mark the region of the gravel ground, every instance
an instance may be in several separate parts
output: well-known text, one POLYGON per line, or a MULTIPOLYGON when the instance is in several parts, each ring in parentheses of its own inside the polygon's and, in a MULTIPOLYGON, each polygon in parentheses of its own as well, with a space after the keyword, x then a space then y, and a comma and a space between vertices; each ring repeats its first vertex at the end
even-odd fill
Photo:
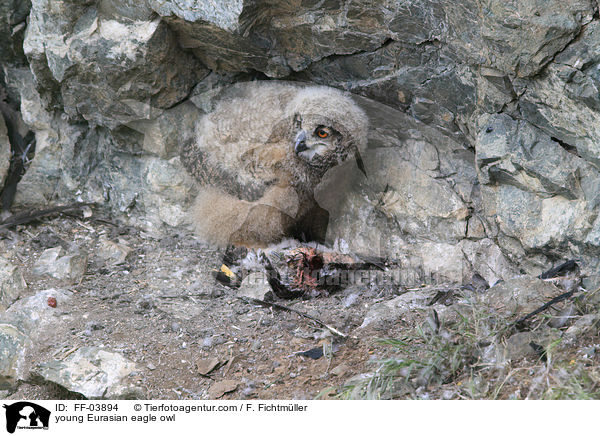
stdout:
MULTIPOLYGON (((85 221, 70 217, 60 217, 36 224, 19 227, 0 242, 2 255, 21 268, 28 287, 25 297, 46 289, 59 288, 74 292, 54 330, 45 332, 26 358, 32 364, 52 360, 58 351, 87 346, 96 346, 116 352, 141 365, 140 381, 150 399, 206 399, 222 396, 217 384, 225 380, 235 389, 222 398, 311 399, 365 370, 368 360, 377 352, 370 333, 357 330, 371 304, 393 296, 392 292, 351 288, 333 295, 279 302, 314 317, 353 337, 340 340, 316 323, 297 314, 251 304, 237 298, 236 290, 222 285, 214 279, 214 273, 221 265, 223 252, 207 247, 187 233, 155 238, 139 230, 91 220, 85 221), (66 252, 87 253, 87 267, 82 279, 76 283, 32 273, 33 265, 44 250, 62 246, 66 252), (102 257, 108 241, 129 252, 121 264, 102 257), (297 353, 320 347, 332 345, 333 354, 315 360, 297 353), (205 366, 212 359, 218 359, 217 368, 204 376, 205 366)), ((29 380, 21 383, 15 392, 7 392, 8 398, 48 399, 71 398, 75 395, 50 383, 29 380)))
MULTIPOLYGON (((478 282, 466 287, 448 284, 409 289, 399 285, 355 284, 333 293, 321 292, 310 298, 274 301, 317 319, 347 336, 342 338, 308 317, 240 299, 240 290, 223 285, 214 278, 223 263, 224 251, 208 247, 187 232, 158 236, 103 220, 61 216, 6 231, 0 242, 0 254, 20 269, 28 286, 19 299, 50 289, 71 291, 73 296, 57 307, 58 321, 36 335, 34 346, 27 348, 26 362, 29 369, 90 346, 113 352, 139 365, 133 379, 148 399, 209 399, 434 398, 597 398, 599 352, 600 294, 588 277, 572 296, 528 319, 526 325, 516 326, 514 321, 565 290, 566 282, 572 288, 579 278, 560 281, 525 276, 490 289, 478 282), (40 270, 41 254, 57 247, 84 260, 85 271, 75 278, 57 279, 40 270), (507 312, 514 299, 508 290, 515 288, 527 304, 507 312), (381 338, 394 339, 382 344, 381 338)), ((58 399, 83 398, 78 394, 26 371, 15 389, 0 392, 7 399, 58 399)))

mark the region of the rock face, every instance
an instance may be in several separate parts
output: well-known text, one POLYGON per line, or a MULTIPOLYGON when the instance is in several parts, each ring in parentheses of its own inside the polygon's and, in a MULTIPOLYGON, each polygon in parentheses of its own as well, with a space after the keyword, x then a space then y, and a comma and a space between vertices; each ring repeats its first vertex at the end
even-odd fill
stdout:
MULTIPOLYGON (((368 178, 356 172, 351 161, 331 171, 318 192, 318 201, 330 212, 329 243, 340 243, 351 251, 395 257, 419 281, 435 276, 442 280, 465 281, 476 271, 491 283, 524 272, 535 274, 561 258, 580 257, 587 272, 597 269, 600 249, 600 95, 600 33, 597 2, 591 0, 455 1, 328 0, 324 1, 238 0, 229 2, 92 0, 11 0, 0 6, 0 85, 36 138, 35 157, 17 189, 16 206, 37 206, 78 200, 99 203, 120 220, 158 232, 186 225, 186 212, 195 194, 195 182, 186 174, 179 157, 180 147, 194 137, 196 120, 216 104, 221 86, 253 79, 282 79, 315 83, 352 91, 372 122, 369 147, 363 158, 368 178), (332 195, 332 186, 344 186, 344 196, 332 195)), ((0 147, 7 142, 6 132, 0 121, 0 147)), ((2 153, 0 168, 7 167, 8 153, 2 153)))
POLYGON ((0 64, 3 65, 7 63, 14 64, 26 64, 26 59, 23 52, 23 42, 26 26, 26 20, 30 10, 31 4, 30 0, 7 0, 0 5, 0 64))
POLYGON ((98 5, 86 1, 62 3, 50 1, 33 1, 23 49, 30 62, 30 66, 36 78, 45 78, 44 83, 39 89, 56 101, 61 102, 66 114, 72 119, 87 120, 89 125, 100 125, 115 128, 134 120, 147 119, 182 100, 207 70, 192 56, 182 51, 178 46, 174 35, 160 18, 133 19, 103 11, 102 2, 98 5))

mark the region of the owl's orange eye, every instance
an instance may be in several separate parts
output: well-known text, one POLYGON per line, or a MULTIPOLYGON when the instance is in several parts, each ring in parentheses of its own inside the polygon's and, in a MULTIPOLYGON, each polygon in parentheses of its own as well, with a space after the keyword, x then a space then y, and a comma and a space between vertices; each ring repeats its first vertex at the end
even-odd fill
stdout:
POLYGON ((329 132, 323 129, 318 129, 317 132, 316 131, 318 137, 323 138, 327 138, 329 136, 329 132))

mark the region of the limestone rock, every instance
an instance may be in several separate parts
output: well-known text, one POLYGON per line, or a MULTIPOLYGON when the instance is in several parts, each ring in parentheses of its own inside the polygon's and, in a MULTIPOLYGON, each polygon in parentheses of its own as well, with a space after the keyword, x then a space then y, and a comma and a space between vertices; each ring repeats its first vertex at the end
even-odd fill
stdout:
POLYGON ((90 3, 53 5, 41 0, 33 0, 24 44, 24 48, 39 85, 61 96, 66 113, 74 119, 84 119, 94 124, 115 127, 133 120, 148 119, 156 112, 169 107, 182 100, 205 71, 197 60, 178 47, 175 37, 166 24, 159 18, 132 21, 123 17, 106 16, 90 3))
POLYGON ((22 46, 26 27, 26 20, 30 10, 31 2, 27 0, 8 0, 0 3, 0 65, 10 64, 13 65, 21 65, 27 63, 24 55, 22 46))
POLYGON ((223 363, 217 358, 214 357, 209 359, 200 359, 196 362, 198 373, 204 376, 208 375, 212 371, 223 363))
POLYGON ((479 296, 480 300, 500 314, 517 318, 528 314, 564 292, 553 284, 539 279, 525 276, 520 276, 498 284, 489 289, 485 294, 479 296))
POLYGON ((28 336, 9 324, 0 324, 0 389, 9 389, 17 385, 18 380, 23 379, 25 374, 23 370, 25 355, 25 349, 31 342, 28 336))
POLYGON ((118 265, 124 263, 127 257, 133 249, 123 244, 118 243, 102 238, 99 243, 97 255, 106 262, 111 265, 118 265))
POLYGON ((542 329, 541 331, 529 332, 519 332, 514 334, 507 339, 504 345, 500 347, 500 351, 503 361, 516 361, 527 357, 535 359, 542 359, 542 353, 554 342, 560 339, 560 335, 558 331, 549 329, 542 329))
POLYGON ((17 266, 4 259, 0 258, 0 311, 4 310, 22 296, 27 287, 21 271, 17 266))
POLYGON ((268 281, 268 278, 266 274, 262 272, 252 272, 244 278, 237 292, 237 296, 247 297, 265 301, 272 300, 274 296, 273 291, 268 281))
POLYGON ((54 248, 48 249, 43 252, 33 266, 32 273, 39 275, 47 275, 59 280, 66 280, 72 283, 76 283, 82 280, 86 270, 87 262, 87 256, 83 254, 79 253, 66 254, 63 248, 59 246, 54 248))
POLYGON ((72 392, 78 393, 89 399, 140 399, 144 398, 143 390, 135 384, 132 378, 140 369, 137 365, 119 354, 107 351, 97 347, 84 347, 78 349, 64 358, 39 364, 33 371, 34 376, 39 379, 57 384, 72 392))
POLYGON ((141 121, 129 124, 144 135, 142 149, 163 159, 170 159, 179 156, 181 144, 193 139, 193 134, 195 130, 195 124, 201 112, 192 103, 183 103, 165 111, 156 118, 150 121, 141 121))
POLYGON ((591 1, 575 1, 565 2, 558 0, 535 0, 523 2, 507 2, 500 0, 493 0, 486 5, 487 13, 482 16, 481 24, 482 34, 488 57, 492 60, 491 65, 508 73, 515 73, 521 76, 529 76, 536 73, 570 42, 583 26, 592 20, 595 4, 591 1))
POLYGON ((600 321, 600 316, 597 314, 587 314, 582 316, 574 322, 574 324, 568 328, 565 332, 565 338, 571 341, 575 340, 579 337, 586 332, 597 328, 598 324, 600 321))
POLYGON ((409 291, 393 299, 379 303, 374 304, 367 313, 360 328, 363 329, 368 327, 377 329, 389 323, 404 322, 408 323, 412 320, 411 313, 417 310, 424 310, 428 308, 428 304, 437 293, 437 289, 422 289, 424 290, 409 291))
POLYGON ((465 272, 472 271, 479 273, 491 286, 502 280, 514 277, 518 275, 518 271, 515 267, 506 257, 500 248, 492 239, 488 238, 474 241, 468 239, 460 242, 461 248, 466 264, 465 267, 465 272))
MULTIPOLYGON (((526 252, 561 253, 567 246, 572 253, 563 256, 584 255, 587 247, 596 243, 594 221, 598 212, 595 187, 600 175, 592 163, 569 151, 557 140, 525 121, 517 121, 506 115, 495 115, 484 118, 478 139, 477 163, 485 213, 489 221, 494 222, 501 234, 499 241, 505 252, 511 252, 518 263, 527 263, 526 252), (509 238, 517 240, 522 248, 515 249, 510 245, 509 238)), ((545 263, 544 260, 533 260, 529 263, 545 263)), ((595 251, 589 251, 589 256, 595 251)))
POLYGON ((27 361, 27 354, 36 341, 47 329, 51 329, 52 324, 58 321, 63 313, 62 307, 67 307, 67 302, 71 296, 70 292, 58 289, 49 289, 19 300, 11 305, 6 311, 0 314, 0 386, 4 389, 14 387, 19 381, 27 378, 31 362, 27 361), (57 302, 57 309, 48 305, 48 298, 54 298, 57 302))
POLYGON ((211 398, 216 399, 220 398, 225 394, 232 391, 236 390, 239 385, 238 381, 232 380, 223 380, 213 384, 209 389, 208 392, 211 398))
POLYGON ((147 159, 142 170, 145 177, 143 182, 146 188, 144 202, 147 206, 149 221, 155 228, 159 228, 164 224, 174 227, 186 225, 186 203, 189 199, 189 195, 193 185, 190 176, 185 170, 180 158, 175 157, 169 160, 154 158, 147 159))
POLYGON ((163 1, 149 0, 149 6, 162 16, 168 16, 173 15, 190 22, 203 21, 214 25, 219 28, 229 31, 235 31, 238 27, 239 15, 241 14, 244 2, 241 0, 237 0, 226 2, 204 2, 195 0, 173 1, 163 1))
POLYGON ((464 238, 466 232, 472 186, 477 177, 473 169, 474 155, 455 142, 401 113, 383 105, 362 99, 358 99, 368 115, 371 125, 369 148, 361 157, 366 170, 367 178, 359 171, 354 161, 347 162, 329 171, 316 191, 315 196, 320 205, 330 213, 328 241, 341 239, 348 242, 351 251, 372 255, 401 258, 406 247, 416 247, 415 241, 454 244, 464 238), (459 173, 453 172, 452 168, 460 168, 459 173), (397 126, 405 126, 401 131, 397 126))
POLYGON ((41 291, 31 296, 20 299, 11 305, 4 313, 0 315, 0 323, 4 323, 12 325, 22 332, 34 339, 40 334, 44 333, 45 328, 60 320, 60 317, 67 313, 69 307, 68 302, 72 296, 72 292, 61 289, 53 288, 41 291), (56 300, 56 308, 49 305, 49 298, 56 300))

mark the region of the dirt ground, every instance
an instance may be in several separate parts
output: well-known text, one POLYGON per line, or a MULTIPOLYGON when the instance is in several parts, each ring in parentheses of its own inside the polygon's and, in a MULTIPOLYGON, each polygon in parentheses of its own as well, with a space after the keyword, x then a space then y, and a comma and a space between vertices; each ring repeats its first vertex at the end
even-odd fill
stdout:
MULTIPOLYGON (((222 285, 214 279, 214 273, 221 265, 223 252, 207 247, 189 234, 154 237, 134 228, 98 221, 62 216, 15 228, 6 234, 0 245, 3 255, 21 268, 28 287, 27 296, 49 288, 61 288, 74 292, 66 307, 61 307, 65 314, 54 332, 46 332, 41 345, 35 348, 29 357, 31 364, 52 360, 58 351, 93 345, 117 352, 140 365, 143 370, 139 376, 149 399, 206 399, 220 397, 224 399, 309 399, 331 397, 345 380, 368 370, 368 361, 385 351, 375 345, 373 333, 358 330, 370 305, 394 296, 394 290, 349 289, 336 294, 309 299, 281 300, 277 302, 308 314, 349 335, 348 339, 338 339, 316 323, 299 315, 247 303, 236 298, 236 290, 222 285), (32 273, 32 266, 44 250, 61 245, 67 251, 78 250, 88 255, 87 270, 81 282, 73 284, 32 273), (114 265, 98 257, 99 245, 107 240, 129 247, 131 251, 122 264, 114 265), (321 347, 324 342, 332 344, 333 354, 315 360, 297 353, 321 347), (217 358, 220 366, 206 375, 200 374, 208 360, 217 358), (236 389, 223 395, 216 384, 225 380, 236 389)), ((23 382, 7 399, 47 399, 74 398, 78 396, 50 384, 23 382)), ((393 336, 395 326, 391 325, 390 330, 380 332, 382 337, 393 336)))
MULTIPOLYGON (((473 285, 460 286, 448 284, 408 290, 399 284, 382 286, 376 283, 354 284, 337 292, 304 299, 282 300, 274 301, 314 318, 347 336, 341 339, 317 322, 295 313, 262 306, 240 298, 240 291, 214 279, 224 260, 224 251, 208 247, 187 232, 158 236, 92 216, 91 220, 75 216, 58 216, 3 232, 0 253, 21 269, 28 286, 23 298, 51 288, 71 291, 74 295, 58 308, 60 322, 40 334, 26 356, 31 367, 57 358, 85 346, 94 346, 123 355, 140 366, 136 378, 147 399, 321 399, 358 398, 479 399, 600 398, 596 388, 600 382, 599 362, 600 284, 587 285, 554 308, 553 317, 547 310, 530 319, 525 327, 515 326, 515 314, 500 315, 495 309, 468 303, 473 296, 491 297, 491 290, 473 285), (45 250, 60 246, 68 253, 87 254, 86 273, 75 283, 33 273, 33 266, 45 250), (419 307, 407 299, 404 316, 377 311, 390 300, 402 300, 409 296, 422 299, 419 307), (105 252, 108 245, 129 254, 116 264, 105 252), (367 328, 360 327, 368 314, 379 318, 367 328), (453 321, 439 324, 438 311, 441 318, 453 321)), ((73 399, 82 397, 55 384, 29 377, 13 390, 0 393, 6 399, 73 399)), ((516 279, 535 286, 554 286, 535 278, 516 279)), ((556 287, 557 295, 566 290, 556 287)))

